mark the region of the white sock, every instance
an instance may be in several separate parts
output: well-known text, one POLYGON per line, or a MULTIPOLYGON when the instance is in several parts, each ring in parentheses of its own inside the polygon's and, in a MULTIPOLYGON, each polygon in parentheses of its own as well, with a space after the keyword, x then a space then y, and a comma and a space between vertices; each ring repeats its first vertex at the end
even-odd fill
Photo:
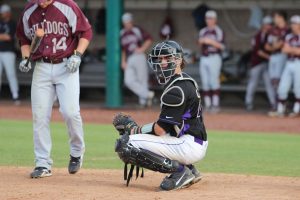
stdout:
POLYGON ((283 114, 285 111, 285 105, 283 103, 279 102, 277 106, 277 112, 283 114))
POLYGON ((216 107, 219 107, 219 95, 213 95, 212 98, 212 105, 216 107))
POLYGON ((295 113, 300 113, 300 103, 299 102, 295 102, 294 104, 293 111, 295 113))
POLYGON ((211 97, 207 95, 205 97, 204 95, 204 100, 205 106, 206 108, 210 108, 211 106, 211 97))

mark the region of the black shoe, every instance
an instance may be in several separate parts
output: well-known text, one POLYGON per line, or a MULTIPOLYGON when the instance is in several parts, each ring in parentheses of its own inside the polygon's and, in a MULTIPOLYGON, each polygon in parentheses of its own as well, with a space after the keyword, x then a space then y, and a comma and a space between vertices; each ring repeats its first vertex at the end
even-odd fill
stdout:
POLYGON ((166 191, 179 189, 183 188, 188 187, 195 177, 190 169, 186 167, 185 166, 182 172, 177 172, 173 173, 166 177, 164 179, 160 185, 160 188, 163 190, 168 190, 166 191))
POLYGON ((192 173, 195 177, 191 183, 194 184, 200 181, 203 177, 202 175, 197 169, 194 165, 190 165, 189 168, 192 172, 192 173))
POLYGON ((69 163, 68 170, 70 174, 74 174, 78 172, 81 167, 82 163, 82 157, 74 157, 70 155, 70 159, 69 163))
POLYGON ((30 175, 31 178, 40 178, 52 176, 51 171, 44 167, 36 167, 32 173, 30 175))

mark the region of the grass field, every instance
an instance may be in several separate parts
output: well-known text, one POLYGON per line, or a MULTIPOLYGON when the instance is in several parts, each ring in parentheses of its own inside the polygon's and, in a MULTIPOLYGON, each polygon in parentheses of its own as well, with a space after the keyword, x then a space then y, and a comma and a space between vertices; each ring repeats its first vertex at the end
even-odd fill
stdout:
MULTIPOLYGON (((300 176, 300 136, 285 134, 246 133, 219 131, 215 131, 209 130, 209 145, 207 155, 203 162, 197 164, 202 172, 218 172, 240 174, 249 174, 279 176, 300 176)), ((0 165, 5 166, 34 166, 33 159, 32 124, 31 121, 16 121, 0 120, 0 165)), ((121 169, 123 165, 114 151, 114 145, 117 134, 111 125, 106 125, 84 124, 85 131, 86 151, 84 165, 85 168, 114 169, 120 168, 121 169)), ((68 139, 65 125, 62 123, 52 123, 51 126, 53 145, 52 152, 52 157, 54 161, 54 167, 66 167, 68 163, 68 153, 69 155, 68 139)))

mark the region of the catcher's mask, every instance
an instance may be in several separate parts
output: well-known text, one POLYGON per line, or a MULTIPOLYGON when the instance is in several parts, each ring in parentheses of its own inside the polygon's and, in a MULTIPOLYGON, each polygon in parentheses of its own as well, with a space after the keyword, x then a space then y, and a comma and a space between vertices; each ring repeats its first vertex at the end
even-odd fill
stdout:
POLYGON ((157 80, 158 80, 159 84, 166 84, 171 78, 175 73, 175 70, 178 65, 183 65, 183 52, 182 48, 177 42, 170 40, 156 44, 152 49, 151 52, 148 56, 148 62, 150 66, 153 70, 155 72, 157 80))

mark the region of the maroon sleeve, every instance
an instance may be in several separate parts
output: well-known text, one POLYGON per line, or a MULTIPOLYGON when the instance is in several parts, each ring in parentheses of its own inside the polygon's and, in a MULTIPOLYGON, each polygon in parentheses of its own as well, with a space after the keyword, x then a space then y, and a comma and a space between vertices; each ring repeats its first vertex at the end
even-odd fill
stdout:
POLYGON ((20 17, 17 23, 16 32, 16 36, 19 42, 20 46, 29 45, 31 44, 31 40, 27 38, 24 31, 24 27, 23 20, 24 12, 30 7, 34 5, 33 3, 28 3, 25 8, 20 17))
POLYGON ((152 40, 152 38, 150 34, 143 29, 139 27, 140 30, 142 34, 142 37, 143 41, 150 40, 152 40))
POLYGON ((83 38, 84 38, 90 41, 91 40, 93 35, 91 26, 88 20, 81 10, 75 2, 74 1, 72 7, 77 17, 77 22, 76 26, 75 35, 81 35, 78 37, 83 38))

